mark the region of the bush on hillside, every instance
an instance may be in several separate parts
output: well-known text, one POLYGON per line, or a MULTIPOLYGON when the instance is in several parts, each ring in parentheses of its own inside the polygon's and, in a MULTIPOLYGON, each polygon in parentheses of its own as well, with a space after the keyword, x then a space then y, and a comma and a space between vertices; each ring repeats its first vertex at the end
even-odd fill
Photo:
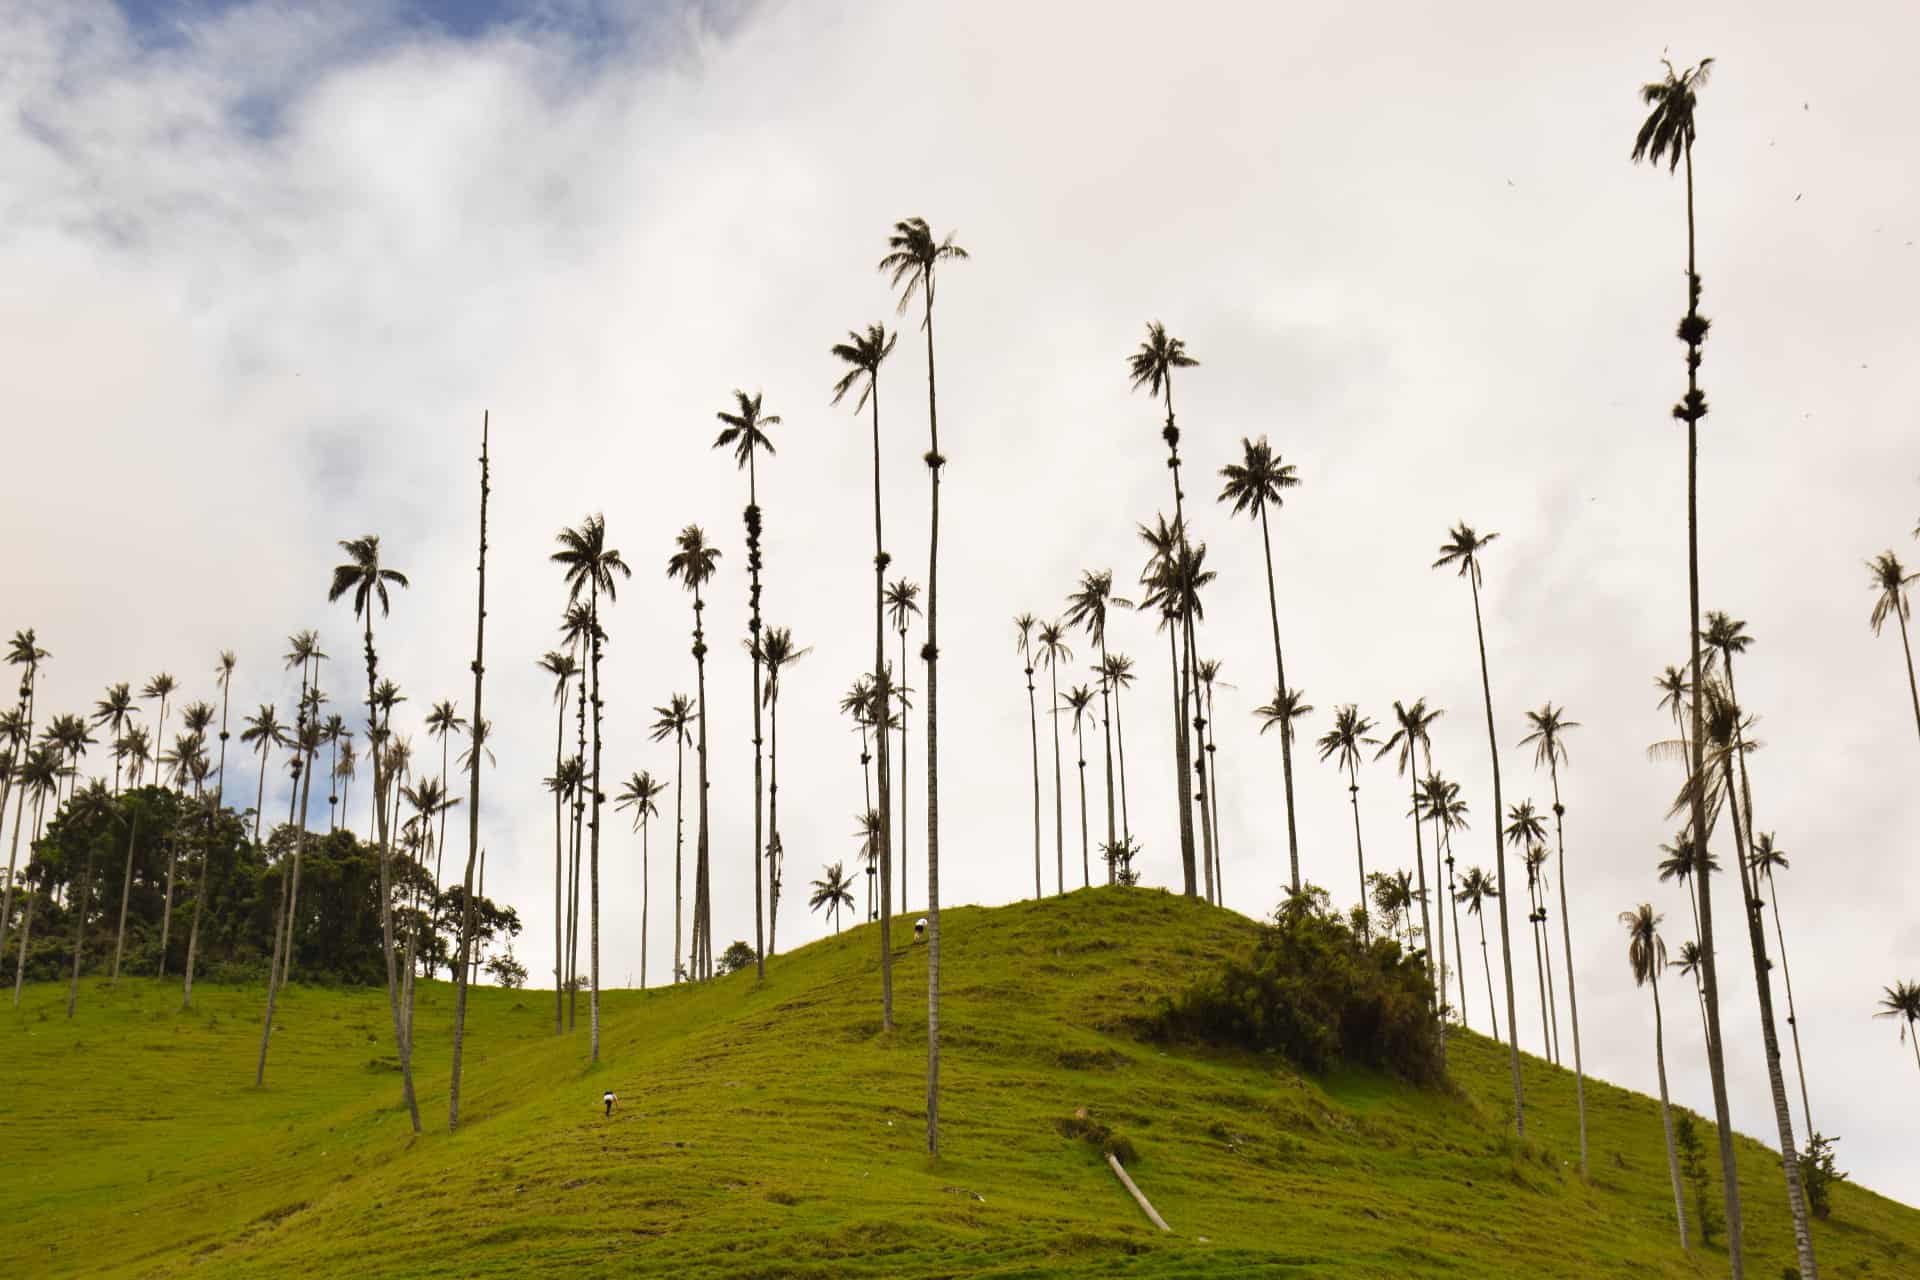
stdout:
POLYGON ((1262 929, 1251 955, 1204 976, 1184 992, 1164 1000, 1146 1022, 1147 1033, 1162 1039, 1197 1041, 1281 1054, 1309 1072, 1343 1064, 1388 1071, 1416 1083, 1432 1083, 1442 1078, 1439 1033, 1431 998, 1431 979, 1423 957, 1405 955, 1397 942, 1379 937, 1369 943, 1327 905, 1326 894, 1310 889, 1291 898, 1262 929))
POLYGON ((754 965, 759 955, 754 947, 742 940, 737 940, 722 953, 716 963, 717 971, 723 976, 754 965))

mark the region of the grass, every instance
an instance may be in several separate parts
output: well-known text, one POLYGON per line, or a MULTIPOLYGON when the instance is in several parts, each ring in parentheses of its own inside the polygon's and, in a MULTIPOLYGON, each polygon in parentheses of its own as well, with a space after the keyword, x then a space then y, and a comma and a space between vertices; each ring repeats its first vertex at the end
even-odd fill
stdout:
MULTIPOLYGON (((64 1019, 65 985, 30 987, 19 1010, 0 1012, 0 1275, 476 1276, 575 1269, 588 1274, 716 1276, 1684 1276, 1725 1274, 1724 1251, 1677 1249, 1656 1103, 1590 1080, 1591 1180, 1579 1179, 1571 1075, 1527 1058, 1528 1141, 1512 1139, 1505 1050, 1470 1033, 1450 1037, 1451 1089, 1419 1091, 1368 1073, 1304 1078, 1273 1057, 1172 1049, 1135 1040, 1124 1021, 1202 967, 1247 947, 1253 927, 1239 917, 1156 891, 1097 889, 1042 902, 944 912, 942 1159, 925 1157, 925 950, 903 940, 895 963, 896 1031, 881 1031, 875 931, 868 926, 775 958, 757 987, 750 971, 697 988, 605 993, 602 1065, 588 1067, 585 997, 577 1031, 556 1038, 552 993, 476 989, 471 1000, 463 1128, 445 1132, 452 991, 439 983, 419 988, 416 1066, 425 1133, 414 1139, 401 1108, 385 992, 294 987, 282 999, 266 1090, 250 1087, 264 1004, 258 990, 198 986, 194 1011, 180 1012, 177 985, 87 979, 75 1020, 64 1019), (1177 1234, 1153 1230, 1072 1121, 1079 1107, 1137 1152, 1128 1169, 1177 1234), (610 1086, 624 1105, 607 1121, 598 1098, 610 1086)), ((1920 1272, 1920 1213, 1857 1187, 1841 1186, 1815 1244, 1829 1275, 1897 1276, 1920 1272)), ((1793 1257, 1778 1157, 1743 1138, 1740 1154, 1751 1275, 1771 1280, 1793 1257)))

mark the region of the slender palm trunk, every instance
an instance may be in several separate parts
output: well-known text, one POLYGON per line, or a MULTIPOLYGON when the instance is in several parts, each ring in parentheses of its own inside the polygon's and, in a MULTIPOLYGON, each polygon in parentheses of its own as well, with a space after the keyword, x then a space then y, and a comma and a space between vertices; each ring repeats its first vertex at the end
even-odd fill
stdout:
POLYGON ((137 814, 130 820, 126 860, 123 876, 123 888, 119 914, 115 950, 110 982, 116 986, 123 955, 138 822, 137 814))
MULTIPOLYGON (((1277 689, 1280 698, 1284 700, 1287 690, 1281 641, 1277 618, 1277 600, 1267 510, 1263 501, 1260 508, 1261 526, 1270 608, 1270 618, 1276 664, 1277 689)), ((1283 792, 1285 801, 1292 890, 1298 893, 1301 885, 1291 762, 1291 735, 1283 725, 1282 744, 1283 792)))
POLYGON ((1551 1021, 1552 1039, 1552 1060, 1555 1065, 1562 1065, 1563 1060, 1559 1037, 1557 1013, 1557 993, 1555 989, 1552 964, 1550 931, 1547 924, 1546 889, 1543 884, 1540 894, 1540 924, 1539 929, 1545 966, 1545 974, 1547 993, 1547 1005, 1551 1021))
POLYGON ((676 984, 684 980, 682 944, 683 934, 682 904, 683 900, 683 838, 684 828, 683 805, 684 750, 685 735, 677 724, 673 730, 676 742, 675 801, 675 851, 674 874, 675 893, 674 908, 674 961, 673 980, 676 984))
POLYGON ((1207 723, 1204 749, 1212 780, 1208 795, 1211 811, 1211 830, 1209 840, 1212 849, 1215 898, 1216 905, 1224 905, 1224 878, 1222 857, 1220 849, 1221 825, 1219 814, 1219 775, 1215 737, 1217 732, 1214 720, 1212 688, 1209 684, 1206 693, 1206 713, 1207 723))
MULTIPOLYGON (((760 618, 761 518, 757 502, 753 448, 750 441, 748 449, 750 496, 746 518, 750 590, 749 649, 752 673, 753 742, 754 754, 754 841, 750 869, 754 887, 755 929, 755 961, 757 978, 764 980, 766 947, 765 942, 762 860, 766 846, 763 832, 764 798, 761 686, 760 618)), ((767 859, 766 875, 772 874, 771 859, 767 859)))
POLYGON ((1057 658, 1049 654, 1051 685, 1050 718, 1053 746, 1056 810, 1056 894, 1064 893, 1064 835, 1062 770, 1059 739, 1059 700, 1057 678, 1057 658))
POLYGON ((933 326, 933 279, 929 273, 925 293, 925 326, 927 338, 930 444, 926 457, 930 475, 930 521, 927 634, 924 652, 927 670, 926 695, 927 778, 926 797, 928 832, 926 851, 928 870, 928 1020, 927 1145, 929 1156, 938 1157, 938 1121, 940 1050, 939 1006, 941 946, 939 884, 937 686, 937 586, 941 469, 945 462, 938 449, 933 326))
MULTIPOLYGON (((1361 828, 1357 797, 1357 771, 1350 763, 1350 799, 1353 815, 1360 890, 1360 900, 1363 910, 1368 900, 1368 883, 1364 865, 1364 854, 1361 833, 1361 828)), ((1363 934, 1370 942, 1371 936, 1370 912, 1363 924, 1363 934)))
POLYGON ((261 758, 257 788, 253 839, 255 844, 259 845, 264 796, 264 775, 266 770, 270 740, 262 739, 261 758))
POLYGON ((1651 976, 1656 1023, 1656 1065, 1660 1091, 1662 1120, 1668 1166, 1673 1193, 1681 1248, 1685 1251, 1689 1246, 1681 1180, 1675 1148, 1664 1060, 1664 1038, 1658 988, 1658 974, 1656 970, 1651 976))
POLYGON ((602 795, 600 786, 603 738, 601 723, 602 711, 599 674, 601 651, 601 632, 597 618, 597 574, 590 592, 590 607, 593 619, 591 654, 593 745, 589 865, 590 899, 590 1062, 599 1062, 600 1034, 600 885, 599 862, 602 795))
POLYGON ((1083 888, 1090 887, 1090 861, 1088 845, 1088 824, 1087 819, 1084 744, 1080 732, 1076 729, 1076 740, 1078 760, 1083 866, 1083 888))
MULTIPOLYGON (((1733 1134, 1724 1067, 1709 871, 1705 864, 1708 828, 1701 789, 1693 786, 1690 818, 1702 863, 1697 875, 1703 986, 1708 1018, 1708 1054, 1725 1203, 1726 1228, 1733 1280, 1744 1276, 1743 1228, 1733 1134)), ((1691 778, 1703 776, 1704 718, 1699 691, 1702 687, 1698 528, 1698 415, 1705 410, 1698 388, 1699 341, 1687 344, 1688 391, 1686 401, 1690 677, 1697 696, 1692 699, 1691 778)), ((1685 162, 1688 254, 1688 319, 1697 319, 1700 282, 1696 261, 1691 143, 1687 140, 1682 149, 1685 162)))
POLYGON ((1914 664, 1909 640, 1906 615, 1904 611, 1895 610, 1899 622, 1907 673, 1909 677, 1910 695, 1913 705, 1917 731, 1920 731, 1920 684, 1916 683, 1914 664))
POLYGON ((1562 912, 1564 962, 1569 996, 1569 1006, 1576 1071, 1576 1097, 1581 1146, 1581 1170, 1583 1178, 1588 1175, 1588 1146, 1584 1096, 1584 1072, 1573 963, 1567 890, 1567 871, 1564 841, 1564 807, 1561 801, 1557 781, 1557 766, 1550 758, 1550 773, 1553 787, 1559 867, 1559 893, 1562 912))
MULTIPOLYGON (((1498 747, 1490 689, 1490 681, 1478 593, 1479 570, 1476 564, 1467 574, 1472 592, 1494 791, 1494 818, 1492 827, 1500 894, 1498 904, 1509 1029, 1517 1027, 1507 903, 1509 883, 1506 872, 1505 848, 1500 827, 1500 816, 1503 812, 1498 747)), ((1514 1093, 1516 1132, 1525 1137, 1524 1110, 1517 1031, 1509 1041, 1511 1079, 1514 1093)))
MULTIPOLYGON (((488 443, 489 416, 483 416, 480 497, 479 543, 475 657, 472 666, 474 685, 473 740, 470 745, 470 770, 468 799, 469 851, 464 877, 461 928, 458 951, 452 1061, 449 1100, 449 1133, 457 1129, 458 1124, 468 987, 471 979, 475 928, 474 884, 475 864, 479 854, 479 810, 483 731, 484 624, 486 613, 487 510, 490 486, 488 443)), ((445 771, 445 739, 443 735, 443 802, 445 771)), ((446 809, 441 809, 443 832, 446 809)), ((644 960, 644 915, 643 911, 643 964, 644 960)))
POLYGON ((566 702, 564 681, 561 688, 556 715, 556 744, 554 762, 555 907, 555 932, 556 956, 554 969, 556 1008, 555 1034, 560 1035, 564 1029, 564 950, 565 918, 563 910, 563 811, 564 793, 558 784, 561 775, 566 702))
POLYGON ((647 977, 648 921, 650 898, 650 852, 648 823, 644 814, 641 822, 643 842, 642 894, 641 985, 643 991, 648 986, 647 977))
MULTIPOLYGON (((907 741, 909 717, 906 700, 903 695, 901 702, 900 751, 898 766, 900 792, 900 911, 903 916, 908 913, 909 886, 910 882, 907 865, 907 850, 909 830, 908 797, 908 754, 907 741)), ((907 627, 899 627, 901 660, 899 669, 903 683, 907 673, 907 627)))
MULTIPOLYGON (((1416 786, 1411 793, 1412 823, 1416 838, 1416 867, 1418 871, 1423 933, 1430 947, 1433 937, 1421 826, 1418 805, 1418 792, 1416 786)), ((1446 1021, 1444 1014, 1446 993, 1445 972, 1445 908, 1442 904, 1442 929, 1439 935, 1441 966, 1436 975, 1430 976, 1430 982, 1437 980, 1437 995, 1434 1008, 1441 1030, 1440 1043, 1441 1061, 1445 1062, 1445 1037, 1446 1021)), ((1409 773, 1415 773, 1413 766, 1413 742, 1407 743, 1409 773)))
MULTIPOLYGON (((892 843, 887 718, 892 702, 884 649, 884 578, 890 558, 884 548, 882 510, 880 431, 880 408, 877 368, 870 371, 871 421, 873 464, 873 503, 875 538, 874 585, 873 751, 878 779, 878 807, 869 804, 868 813, 877 815, 878 824, 869 847, 869 916, 873 916, 874 862, 878 864, 879 939, 883 1030, 894 1030, 891 943, 891 869, 892 843)), ((867 758, 863 739, 863 762, 867 758)))
POLYGON ((1023 640, 1023 656, 1029 701, 1030 719, 1030 747, 1032 764, 1035 889, 1036 900, 1043 896, 1041 849, 1040 784, 1037 748, 1037 712, 1033 676, 1034 672, 1029 647, 1023 640))
POLYGON ((1809 1221, 1783 1073, 1770 987, 1770 962, 1767 956, 1760 905, 1750 874, 1746 814, 1734 793, 1735 779, 1731 762, 1724 755, 1720 762, 1734 834, 1760 1013, 1764 1049, 1794 1233, 1801 1280, 1816 1280, 1817 1268, 1813 1251, 1809 1221))
MULTIPOLYGON (((207 837, 202 844, 200 875, 190 928, 182 1009, 191 1008, 193 982, 197 957, 197 945, 207 893, 212 849, 212 825, 209 821, 206 830, 207 837)), ((230 672, 222 676, 223 695, 220 740, 221 745, 217 779, 215 815, 224 814, 224 786, 226 753, 229 736, 230 672)))
POLYGON ((1200 815, 1199 852, 1201 858, 1203 890, 1206 902, 1217 902, 1214 869, 1213 833, 1206 778, 1205 730, 1206 723, 1197 671, 1198 658, 1191 613, 1188 608, 1184 619, 1186 683, 1191 714, 1188 726, 1192 731, 1190 754, 1194 777, 1194 790, 1188 798, 1188 803, 1197 802, 1200 815))
MULTIPOLYGON (((302 767, 294 789, 300 793, 299 823, 295 828, 295 848, 290 869, 283 864, 283 893, 274 951, 269 960, 266 1016, 263 1023, 261 1047, 256 1069, 255 1088, 264 1088, 264 1073, 279 991, 285 983, 293 949, 294 915, 294 883, 297 876, 306 835, 307 806, 311 790, 311 754, 302 746, 302 767)), ((390 923, 386 911, 391 896, 387 884, 388 866, 384 846, 381 851, 383 921, 388 927, 387 941, 390 945, 390 923)), ((393 1000, 391 954, 388 950, 389 994, 395 1013, 396 1039, 404 1046, 397 1005, 393 1000)), ((303 663, 301 707, 306 707, 307 670, 303 663)), ((411 1100, 411 1078, 409 1070, 402 1075, 407 1095, 411 1100)), ((304 710, 299 723, 299 743, 305 744, 304 710)), ((408 1061, 402 1049, 403 1067, 408 1061)))
MULTIPOLYGON (((411 1026, 402 1004, 396 961, 392 911, 391 872, 391 832, 381 787, 381 764, 376 740, 374 770, 376 791, 381 797, 379 827, 376 836, 380 851, 383 947, 386 965, 389 997, 402 1080, 403 1099, 407 1107, 413 1132, 417 1134, 421 1129, 411 1070, 411 1026)), ((370 721, 379 718, 375 699, 377 661, 372 624, 373 598, 368 596, 364 636, 368 681, 368 705, 370 721)), ((304 834, 306 823, 305 797, 311 792, 311 750, 307 753, 300 830, 304 834)), ((290 912, 288 926, 289 954, 293 920, 290 912)))
MULTIPOLYGON (((1105 788, 1107 837, 1106 848, 1113 849, 1117 834, 1115 818, 1114 746, 1111 719, 1113 711, 1112 701, 1114 693, 1106 674, 1107 654, 1103 631, 1099 646, 1101 661, 1100 687, 1102 702, 1102 723, 1104 743, 1105 788)), ((1109 880, 1111 880, 1111 863, 1109 863, 1109 880)))
POLYGON ((178 840, 168 841, 168 865, 164 891, 162 927, 160 942, 157 978, 164 979, 166 975, 166 963, 170 940, 170 922, 173 903, 178 857, 178 840))
POLYGON ((697 879, 696 900, 696 964, 701 977, 712 977, 711 925, 709 798, 707 712, 704 672, 705 647, 701 620, 704 604, 697 587, 694 594, 694 650, 697 672, 697 696, 699 708, 698 761, 699 803, 696 868, 697 879))
POLYGON ((66 1013, 69 1020, 73 1017, 77 1002, 78 981, 82 965, 85 924, 91 907, 92 895, 93 843, 88 840, 83 875, 78 898, 71 903, 75 920, 75 928, 73 944, 73 959, 66 1013))
POLYGON ((1799 1084, 1802 1095, 1804 1121, 1809 1135, 1815 1132, 1812 1125, 1809 1100, 1798 1032, 1790 970, 1778 904, 1778 892, 1771 869, 1766 872, 1769 893, 1776 930, 1776 941, 1781 951, 1783 974, 1789 1009, 1788 1023, 1794 1047, 1799 1084))
MULTIPOLYGON (((4 894, 0 896, 0 955, 4 954, 7 931, 11 921, 11 913, 16 877, 17 859, 27 786, 22 783, 18 788, 13 825, 7 878, 4 894)), ((32 861, 31 841, 29 847, 29 860, 32 861)), ((29 722, 29 742, 31 733, 31 722, 29 722)))
MULTIPOLYGON (((766 848, 769 888, 767 954, 771 957, 777 950, 777 920, 783 855, 777 818, 778 768, 777 686, 771 690, 768 707, 770 738, 768 803, 768 840, 766 848)), ((644 906, 643 908, 643 938, 645 930, 644 906)))
POLYGON ((1131 841, 1127 788, 1127 778, 1124 749, 1124 723, 1121 705, 1121 683, 1115 682, 1112 690, 1115 741, 1118 758, 1119 791, 1122 839, 1130 845, 1131 841))
MULTIPOLYGON (((13 1004, 16 1009, 20 1002, 23 987, 24 971, 30 949, 31 927, 38 895, 29 877, 27 892, 27 904, 22 929, 17 944, 17 959, 13 998, 13 1004)), ((33 836, 29 847, 37 843, 40 835, 44 805, 44 798, 37 800, 33 836)))
MULTIPOLYGON (((566 1028, 570 1033, 576 1025, 577 997, 580 879, 584 806, 584 780, 574 787, 568 849, 568 893, 566 981, 566 1028)), ((579 696, 583 706, 586 692, 584 674, 579 696)))
MULTIPOLYGON (((1185 666, 1176 661, 1175 684, 1175 761, 1180 843, 1185 896, 1194 897, 1199 892, 1191 804, 1188 779, 1192 765, 1186 713, 1189 696, 1191 672, 1191 635, 1184 625, 1186 609, 1183 601, 1173 620, 1181 636, 1185 666)), ((1183 493, 1180 481, 1178 446, 1179 434, 1171 401, 1171 380, 1169 376, 1164 386, 1167 415, 1163 435, 1169 449, 1168 466, 1174 487, 1176 524, 1179 540, 1176 555, 1184 561, 1187 545, 1183 514, 1183 493)))
POLYGON ((1483 971, 1485 975, 1493 1037, 1497 1044, 1500 1040, 1499 1024, 1490 973, 1490 961, 1485 931, 1484 910, 1474 913, 1478 919, 1479 925, 1480 943, 1483 954, 1483 971))
POLYGON ((1550 1062, 1554 1060, 1553 1047, 1548 1018, 1548 1001, 1545 980, 1545 972, 1541 956, 1541 924, 1538 918, 1538 906, 1534 895, 1530 890, 1530 931, 1535 949, 1536 973, 1542 1022, 1543 1046, 1542 1057, 1550 1062))

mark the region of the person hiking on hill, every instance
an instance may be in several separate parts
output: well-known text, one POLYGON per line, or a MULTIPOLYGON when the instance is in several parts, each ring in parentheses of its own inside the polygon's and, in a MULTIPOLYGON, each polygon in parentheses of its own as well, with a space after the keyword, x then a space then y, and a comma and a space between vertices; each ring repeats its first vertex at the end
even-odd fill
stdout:
POLYGON ((618 1104, 617 1094, 611 1090, 607 1090, 603 1094, 602 1100, 605 1107, 605 1115, 610 1118, 612 1112, 618 1104))

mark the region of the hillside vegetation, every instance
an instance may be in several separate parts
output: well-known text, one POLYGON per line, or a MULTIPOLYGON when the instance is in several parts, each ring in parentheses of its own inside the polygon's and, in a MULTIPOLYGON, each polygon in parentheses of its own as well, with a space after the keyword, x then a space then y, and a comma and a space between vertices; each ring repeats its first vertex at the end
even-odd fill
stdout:
MULTIPOLYGON (((944 912, 942 1160, 924 1157, 924 949, 902 940, 895 968, 898 1030, 881 1032, 874 930, 867 926, 775 958, 758 987, 750 970, 698 987, 607 994, 604 1065, 586 1068, 586 1027, 556 1039, 552 992, 474 990, 461 1132, 444 1133, 452 991, 439 983, 420 987, 415 1065, 429 1132, 411 1140, 399 1097, 384 991, 292 987, 283 999, 267 1090, 250 1087, 263 1003, 257 989, 203 985, 186 1014, 172 982, 86 980, 76 1020, 64 1019, 65 985, 37 984, 4 1016, 0 1071, 0 1275, 471 1275, 556 1271, 691 1276, 1724 1275, 1720 1250, 1677 1250, 1656 1102, 1591 1080, 1592 1182, 1577 1178, 1571 1076, 1528 1058, 1529 1142, 1509 1138, 1506 1053, 1475 1034, 1449 1037, 1449 1086, 1427 1090, 1352 1070, 1304 1078, 1277 1058, 1145 1043, 1127 1029, 1156 999, 1251 946, 1255 927, 1238 916, 1158 891, 1098 889, 1048 901, 944 912), (1176 1233, 1154 1230, 1070 1121, 1080 1107, 1134 1148, 1130 1171, 1176 1233), (603 1119, 601 1089, 620 1093, 623 1109, 603 1119)), ((1846 1184, 1815 1239, 1828 1275, 1920 1273, 1920 1213, 1846 1184)), ((1773 1277, 1794 1255, 1777 1158, 1754 1142, 1741 1144, 1751 1276, 1773 1277)))

